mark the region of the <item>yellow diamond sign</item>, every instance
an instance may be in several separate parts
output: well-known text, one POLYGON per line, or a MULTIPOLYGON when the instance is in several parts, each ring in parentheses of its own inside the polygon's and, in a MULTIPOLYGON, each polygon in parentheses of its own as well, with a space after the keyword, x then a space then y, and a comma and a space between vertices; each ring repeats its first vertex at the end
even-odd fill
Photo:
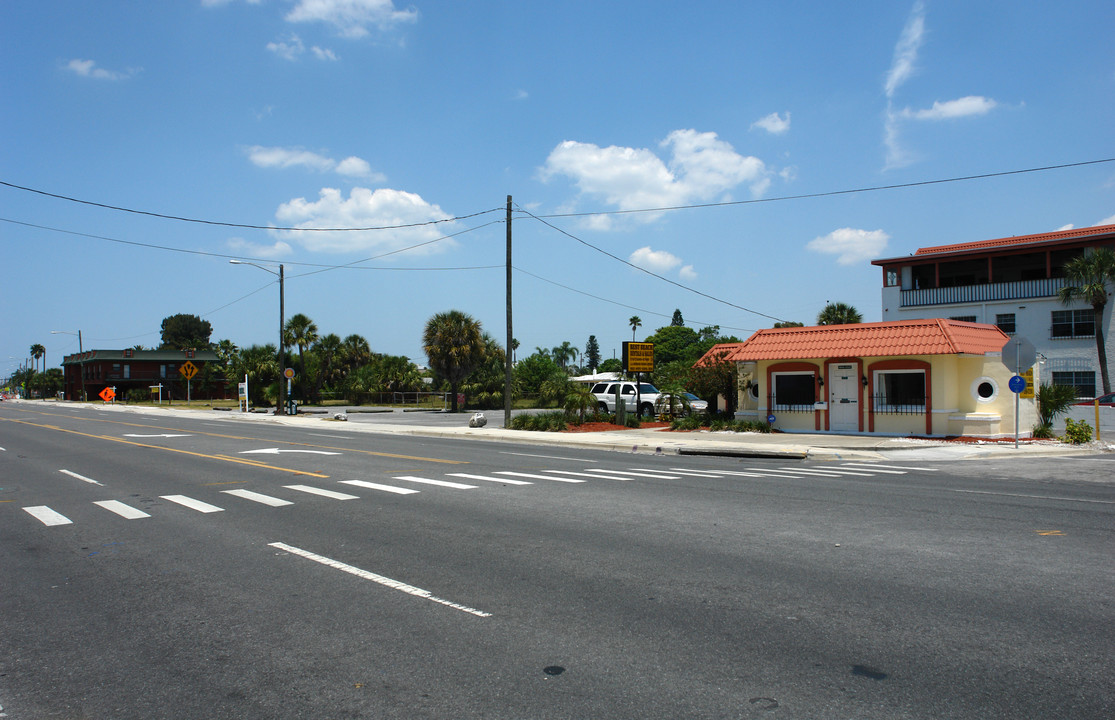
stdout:
POLYGON ((180 367, 179 372, 188 380, 192 379, 197 374, 198 370, 197 366, 188 360, 180 367))

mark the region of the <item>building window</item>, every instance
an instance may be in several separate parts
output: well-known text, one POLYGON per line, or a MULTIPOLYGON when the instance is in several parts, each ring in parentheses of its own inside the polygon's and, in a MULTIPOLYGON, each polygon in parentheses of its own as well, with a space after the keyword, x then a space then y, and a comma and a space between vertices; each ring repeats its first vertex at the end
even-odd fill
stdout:
POLYGON ((996 314, 996 324, 1005 334, 1014 334, 1016 331, 1016 317, 1014 313, 1010 313, 1006 314, 996 314))
POLYGON ((788 411, 814 412, 815 392, 815 375, 811 372, 792 372, 790 373, 773 373, 772 379, 773 387, 773 395, 771 399, 771 408, 775 410, 788 411))
POLYGON ((976 315, 965 315, 963 316, 953 316, 949 318, 950 320, 964 322, 976 322, 976 315))
POLYGON ((925 412, 926 394, 925 372, 921 370, 900 370, 896 371, 875 371, 875 388, 874 407, 876 413, 903 414, 919 414, 925 412))
POLYGON ((1051 339, 1095 337, 1094 310, 1089 309, 1052 311, 1051 339))
POLYGON ((899 285, 899 272, 897 268, 885 268, 885 287, 895 287, 899 285))
POLYGON ((970 389, 972 397, 979 403, 988 403, 996 399, 999 394, 999 385, 995 379, 987 376, 983 376, 972 382, 970 389))
POLYGON ((123 369, 123 379, 130 379, 130 364, 124 364, 123 369))
POLYGON ((1093 398, 1096 394, 1095 373, 1090 371, 1056 371, 1052 372, 1052 385, 1057 385, 1072 386, 1076 388, 1077 398, 1093 398))

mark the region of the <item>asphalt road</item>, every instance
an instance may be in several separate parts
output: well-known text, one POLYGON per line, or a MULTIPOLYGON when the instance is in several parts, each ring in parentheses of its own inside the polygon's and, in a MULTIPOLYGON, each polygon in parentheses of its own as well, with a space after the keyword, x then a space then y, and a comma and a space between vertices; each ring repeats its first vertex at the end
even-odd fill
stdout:
POLYGON ((1115 715, 1115 574, 1112 560, 1115 502, 1111 457, 876 464, 635 455, 501 443, 347 433, 342 424, 306 429, 236 421, 111 417, 81 409, 4 404, 0 413, 0 712, 13 719, 73 718, 1109 718, 1115 715))

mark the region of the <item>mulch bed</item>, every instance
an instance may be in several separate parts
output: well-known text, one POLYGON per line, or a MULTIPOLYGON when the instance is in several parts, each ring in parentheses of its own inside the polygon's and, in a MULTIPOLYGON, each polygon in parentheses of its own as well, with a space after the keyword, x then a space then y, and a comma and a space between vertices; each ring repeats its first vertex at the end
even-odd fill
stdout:
MULTIPOLYGON (((564 432, 578 433, 583 432, 592 432, 615 431, 627 430, 632 429, 621 425, 610 423, 597 422, 591 423, 587 422, 581 425, 569 425, 564 432)), ((655 429, 668 428, 671 424, 667 422, 643 422, 639 429, 655 429)))

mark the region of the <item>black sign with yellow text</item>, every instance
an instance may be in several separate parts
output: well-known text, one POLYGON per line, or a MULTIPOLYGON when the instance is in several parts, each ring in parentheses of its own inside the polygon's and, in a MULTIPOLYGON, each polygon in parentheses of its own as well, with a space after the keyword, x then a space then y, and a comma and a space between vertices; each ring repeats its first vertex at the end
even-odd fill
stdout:
POLYGON ((654 372, 654 344, 646 342, 623 342, 623 367, 625 371, 630 373, 645 372, 654 372))

